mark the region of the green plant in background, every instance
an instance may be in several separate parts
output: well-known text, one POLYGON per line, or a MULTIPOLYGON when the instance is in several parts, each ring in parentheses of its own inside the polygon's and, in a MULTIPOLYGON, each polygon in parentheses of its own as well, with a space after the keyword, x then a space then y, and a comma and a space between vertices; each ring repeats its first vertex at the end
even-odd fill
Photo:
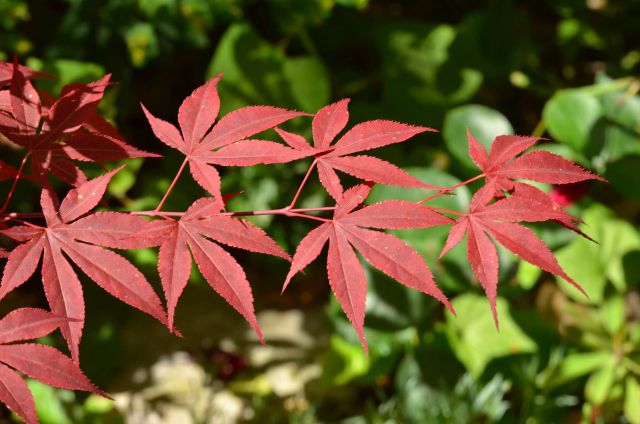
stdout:
MULTIPOLYGON (((599 244, 575 238, 567 231, 538 225, 535 232, 553 247, 568 274, 584 284, 591 297, 587 302, 562 284, 551 290, 549 276, 534 270, 507 252, 500 251, 501 333, 485 331, 492 324, 479 290, 462 295, 473 279, 464 248, 453 249, 438 266, 434 266, 444 235, 438 228, 397 233, 421 253, 455 304, 479 309, 478 315, 447 320, 372 269, 366 327, 371 352, 368 358, 350 340, 345 321, 331 304, 327 317, 340 336, 318 338, 315 362, 323 365, 323 375, 307 383, 291 402, 287 396, 251 394, 234 387, 236 395, 248 398, 257 418, 296 422, 336 422, 347 417, 374 422, 447 419, 446 408, 454 404, 481 422, 561 423, 638 422, 637 323, 640 249, 638 245, 640 128, 639 64, 637 19, 640 3, 634 0, 521 2, 496 0, 480 5, 397 1, 173 1, 37 2, 0 0, 0 54, 7 60, 14 53, 30 56, 27 64, 62 76, 46 88, 55 92, 68 82, 94 80, 113 69, 120 83, 106 100, 106 112, 124 133, 141 142, 148 138, 138 114, 130 108, 134 96, 158 103, 160 117, 168 119, 189 89, 217 70, 226 73, 219 91, 230 107, 270 102, 308 112, 339 97, 353 97, 351 113, 355 121, 378 116, 428 123, 443 130, 444 143, 426 141, 385 153, 416 178, 448 186, 472 176, 473 167, 466 155, 465 130, 468 126, 485 147, 497 133, 531 133, 555 139, 553 150, 597 171, 611 182, 607 188, 580 186, 565 188, 541 186, 586 222, 581 228, 599 244), (433 408, 426 410, 410 396, 410 387, 433 408), (414 361, 423 364, 412 380, 404 377, 414 361), (186 76, 180 85, 162 75, 186 76), (49 28, 61 28, 54 37, 49 28)), ((275 184, 275 172, 294 182, 306 169, 292 166, 275 170, 264 167, 225 176, 225 193, 250 187, 250 192, 230 200, 232 209, 269 209, 292 195, 296 187, 275 184)), ((127 209, 148 209, 157 204, 180 160, 169 155, 165 169, 129 165, 109 188, 127 209), (136 179, 144 181, 144 189, 131 183, 136 179)), ((129 318, 123 310, 117 322, 107 314, 92 325, 96 330, 86 349, 99 352, 107 345, 126 351, 127 341, 114 336, 129 318), (100 325, 111 330, 98 338, 100 325)), ((267 300, 257 308, 287 308, 322 291, 312 268, 301 286, 281 301, 267 300)), ((303 227, 267 218, 255 223, 272 226, 274 237, 284 247, 301 239, 303 227)), ((438 198, 440 208, 465 210, 470 198, 466 193, 438 198)), ((145 271, 153 268, 154 252, 138 250, 129 257, 145 271)), ((104 355, 101 366, 124 376, 118 355, 104 355)), ((399 198, 392 187, 376 187, 371 200, 399 198)), ((318 207, 326 200, 318 189, 300 207, 318 207)), ((74 422, 80 420, 64 396, 53 392, 74 422)), ((182 207, 188 199, 179 191, 167 206, 182 207)), ((261 376, 259 368, 242 371, 239 381, 261 376)), ((30 193, 16 197, 28 210, 30 193)), ((41 413, 42 422, 60 422, 41 413)), ((226 337, 220 329, 214 343, 226 337)))

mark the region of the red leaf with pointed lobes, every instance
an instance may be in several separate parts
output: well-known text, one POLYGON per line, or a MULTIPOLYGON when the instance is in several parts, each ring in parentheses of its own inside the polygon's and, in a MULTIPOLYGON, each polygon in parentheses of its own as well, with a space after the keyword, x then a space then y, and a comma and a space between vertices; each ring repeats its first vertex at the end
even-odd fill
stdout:
POLYGON ((426 228, 441 225, 453 224, 455 221, 436 212, 427 206, 423 206, 412 202, 400 200, 388 200, 370 205, 351 213, 347 216, 341 219, 341 222, 360 226, 381 229, 395 229, 426 228))
POLYGON ((75 363, 62 353, 50 346, 32 343, 0 345, 0 355, 2 362, 14 368, 28 376, 51 386, 71 390, 81 390, 91 392, 103 396, 108 397, 105 393, 96 388, 82 372, 75 363))
POLYGON ((14 66, 10 89, 10 100, 11 112, 20 132, 24 134, 35 134, 41 116, 39 95, 28 79, 23 76, 16 62, 14 66))
POLYGON ((291 267, 284 284, 283 291, 288 285, 292 277, 317 258, 325 244, 329 241, 329 253, 327 257, 327 270, 331 287, 347 316, 352 323, 365 350, 367 349, 363 331, 364 319, 364 309, 367 285, 363 269, 351 246, 357 250, 375 267, 401 283, 435 297, 453 312, 448 300, 438 288, 427 266, 419 254, 398 238, 385 233, 360 228, 361 226, 379 228, 412 228, 452 223, 450 219, 440 216, 436 217, 434 212, 425 207, 413 203, 401 201, 387 201, 355 210, 366 198, 371 188, 369 185, 358 185, 346 191, 335 207, 333 221, 325 223, 313 230, 302 239, 294 255, 291 267), (411 220, 415 220, 415 225, 411 225, 411 220))
POLYGON ((437 132, 437 130, 427 127, 414 126, 386 120, 374 120, 358 124, 350 130, 334 144, 335 150, 327 155, 330 157, 341 156, 357 152, 374 149, 388 145, 402 142, 418 134, 425 132, 437 132))
POLYGON ((110 74, 107 74, 100 80, 87 84, 75 84, 72 89, 57 100, 51 107, 49 111, 49 125, 51 133, 67 133, 75 131, 87 121, 95 112, 104 94, 105 89, 109 86, 110 74))
POLYGON ((49 241, 46 245, 41 274, 45 294, 51 310, 54 314, 70 318, 70 320, 59 327, 67 343, 72 356, 76 362, 79 362, 79 346, 84 325, 85 309, 82 287, 75 272, 63 255, 59 245, 55 242, 49 241))
POLYGON ((2 280, 0 284, 0 299, 4 298, 10 292, 24 283, 35 272, 43 252, 45 240, 44 233, 41 231, 39 235, 13 249, 10 253, 6 264, 3 271, 2 280))
POLYGON ((331 157, 329 158, 320 157, 317 161, 328 163, 332 168, 366 181, 371 181, 377 183, 403 187, 411 187, 431 189, 442 189, 442 187, 435 186, 427 184, 415 178, 396 166, 381 159, 369 156, 361 155, 359 156, 331 157))
POLYGON ((169 123, 154 116, 145 107, 141 102, 141 107, 148 121, 155 136, 162 142, 168 146, 185 153, 187 148, 180 133, 176 127, 169 123))
POLYGON ((255 140, 251 139, 236 142, 206 155, 206 162, 223 166, 250 166, 262 164, 287 163, 301 158, 308 155, 274 142, 261 140, 255 140))
POLYGON ((293 148, 301 152, 308 151, 308 155, 313 154, 313 150, 304 137, 300 135, 286 131, 276 127, 275 130, 288 145, 293 148))
MULTIPOLYGON (((0 88, 2 88, 10 83, 13 74, 14 68, 14 64, 10 62, 6 62, 0 61, 0 88)), ((18 65, 18 69, 23 76, 28 79, 34 79, 46 77, 50 78, 54 78, 55 76, 51 74, 38 71, 32 69, 22 65, 18 65)))
POLYGON ((212 78, 203 85, 198 88, 189 96, 184 100, 179 109, 178 115, 178 119, 187 150, 192 146, 200 142, 206 133, 214 123, 219 111, 220 106, 220 102, 217 90, 217 85, 222 75, 212 78))
POLYGON ((55 315, 48 311, 42 309, 32 308, 21 308, 12 311, 0 320, 0 344, 4 344, 19 341, 35 339, 46 336, 68 321, 68 318, 55 315))
POLYGON ((0 363, 0 402, 4 403, 10 409, 14 412, 28 424, 38 424, 38 420, 33 397, 25 381, 14 371, 10 368, 0 363))
POLYGON ((468 149, 469 155, 473 161, 479 169, 484 170, 486 164, 487 158, 487 153, 483 145, 478 142, 473 136, 470 130, 467 128, 467 134, 469 146, 468 149))
POLYGON ((216 168, 202 161, 193 159, 189 160, 190 172, 195 181, 215 198, 221 198, 221 185, 220 176, 216 168))
POLYGON ((166 317, 162 308, 160 300, 142 273, 123 257, 109 250, 90 245, 67 241, 62 247, 72 261, 78 265, 85 274, 110 294, 122 301, 156 318, 162 323, 166 323, 166 317))
POLYGON ((514 223, 499 223, 487 221, 484 223, 490 234, 495 240, 520 258, 548 272, 561 277, 570 283, 577 289, 587 297, 589 297, 581 286, 568 276, 560 266, 550 250, 530 229, 514 223))
POLYGON ((416 289, 437 299, 442 303, 453 313, 454 312, 447 299, 437 286, 430 271, 421 256, 403 241, 389 234, 346 225, 341 227, 348 235, 349 242, 375 267, 390 277, 407 286, 416 289))
POLYGON ((313 137, 314 143, 316 148, 327 148, 335 138, 345 127, 348 121, 349 114, 347 109, 350 99, 344 99, 324 107, 317 112, 312 123, 313 137))
POLYGON ((487 167, 494 168, 505 163, 532 146, 537 142, 544 139, 535 137, 511 135, 502 135, 497 137, 493 140, 487 161, 487 167))
POLYGON ((204 138, 202 142, 197 149, 200 152, 215 149, 241 140, 277 126, 296 117, 305 116, 309 114, 268 106, 250 106, 235 110, 222 117, 212 129, 204 138))
POLYGON ((182 293, 188 282, 191 268, 191 258, 186 243, 186 238, 184 232, 176 225, 172 232, 166 237, 159 250, 158 263, 158 269, 162 284, 167 306, 169 327, 173 328, 174 319, 177 303, 182 293))
POLYGON ((61 218, 63 222, 67 223, 76 219, 85 214, 95 207, 100 201, 105 192, 108 185, 113 176, 126 166, 122 165, 114 170, 108 172, 94 179, 87 182, 81 186, 70 191, 60 205, 59 212, 61 218))
POLYGON ((74 238, 79 241, 113 248, 126 249, 134 249, 147 248, 161 245, 165 238, 171 231, 171 222, 163 220, 149 221, 137 216, 126 213, 110 212, 95 212, 68 225, 74 232, 74 238))
POLYGON ((317 161, 317 167, 319 179, 322 185, 330 196, 336 201, 340 201, 342 197, 343 193, 343 188, 341 184, 340 180, 337 174, 329 164, 323 161, 317 161))
POLYGON ((365 272, 355 253, 349 243, 346 235, 341 228, 333 225, 330 233, 327 260, 327 270, 330 286, 342 308, 355 329, 364 350, 368 355, 368 348, 364 333, 364 325, 367 284, 365 272))
POLYGON ((467 255, 473 271, 478 279, 486 294, 489 301, 496 328, 500 328, 497 314, 496 303, 499 264, 497 250, 493 243, 485 233, 483 226, 473 219, 467 220, 467 232, 468 236, 467 245, 467 255))
POLYGON ((199 270, 211 287, 247 320, 263 344, 264 340, 257 322, 253 306, 253 298, 250 285, 242 268, 229 253, 216 244, 202 237, 188 233, 188 244, 199 270))
POLYGON ((333 230, 331 224, 323 224, 310 231, 300 242, 293 257, 291 266, 282 289, 282 293, 287 288, 293 276, 305 268, 319 256, 330 235, 333 230))
MULTIPOLYGON (((46 164, 45 172, 47 171, 62 181, 74 187, 78 187, 88 181, 87 177, 82 170, 69 160, 62 158, 54 158, 51 162, 46 164)), ((46 180, 41 180, 40 182, 42 186, 46 186, 46 180)), ((39 155, 32 155, 32 160, 36 160, 39 155)))
POLYGON ((67 157, 74 160, 100 163, 120 160, 130 158, 156 158, 161 156, 156 154, 137 149, 116 138, 100 134, 95 134, 79 130, 70 135, 72 136, 62 144, 61 149, 67 157))
POLYGON ((536 151, 524 155, 506 164, 500 171, 500 175, 513 179, 525 179, 543 183, 556 184, 563 184, 572 183, 592 179, 603 181, 607 181, 606 180, 583 169, 572 162, 562 157, 552 153, 544 151, 536 151))

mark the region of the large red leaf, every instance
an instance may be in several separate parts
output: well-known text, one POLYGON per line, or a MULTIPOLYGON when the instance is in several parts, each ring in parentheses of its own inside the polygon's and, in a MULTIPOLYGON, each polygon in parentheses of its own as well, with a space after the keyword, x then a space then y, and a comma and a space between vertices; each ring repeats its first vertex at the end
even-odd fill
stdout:
POLYGON ((333 220, 323 224, 313 230, 302 239, 293 257, 291 267, 284 284, 283 291, 288 285, 292 277, 317 258, 325 244, 329 241, 329 252, 327 258, 327 270, 331 287, 347 316, 352 323, 365 350, 367 349, 363 331, 366 290, 366 280, 363 268, 353 250, 352 246, 358 251, 375 267, 401 283, 430 295, 437 299, 453 312, 448 300, 438 288, 430 271, 420 255, 405 243, 395 236, 359 227, 386 228, 418 228, 449 224, 454 221, 437 214, 428 208, 410 202, 400 201, 386 201, 360 209, 356 209, 365 199, 370 191, 370 185, 358 185, 346 191, 336 205, 333 220))
POLYGON ((68 321, 68 318, 57 316, 49 312, 42 309, 32 308, 21 308, 12 311, 0 320, 0 344, 4 344, 19 341, 35 339, 46 336, 68 321))
POLYGON ((14 412, 28 424, 36 424, 39 422, 37 416, 33 397, 26 383, 15 371, 0 363, 0 402, 4 403, 14 412))
POLYGON ((199 143, 206 133, 212 126, 218 114, 220 103, 218 93, 216 88, 221 75, 218 75, 205 83, 184 100, 179 109, 178 115, 178 119, 187 150, 195 144, 199 143))

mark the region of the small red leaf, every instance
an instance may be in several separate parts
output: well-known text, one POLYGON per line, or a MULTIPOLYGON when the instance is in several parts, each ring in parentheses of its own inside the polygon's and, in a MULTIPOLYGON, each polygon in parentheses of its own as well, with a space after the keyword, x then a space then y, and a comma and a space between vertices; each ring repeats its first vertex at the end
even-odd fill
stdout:
POLYGON ((361 151, 369 150, 404 141, 420 133, 428 131, 435 132, 436 130, 426 127, 413 126, 392 121, 384 120, 365 121, 355 126, 350 130, 339 140, 335 144, 335 150, 327 155, 329 157, 341 156, 361 151))
POLYGON ((546 151, 536 151, 524 155, 506 164, 500 171, 500 175, 515 179, 524 179, 531 180, 543 183, 558 184, 562 184, 573 183, 585 180, 593 179, 604 181, 604 179, 583 169, 572 162, 562 157, 546 151))
POLYGON ((94 386, 82 372, 74 362, 57 350, 49 346, 31 343, 24 344, 0 345, 0 355, 1 361, 32 378, 51 386, 71 390, 81 390, 91 392, 103 396, 107 396, 94 386))
POLYGON ((173 231, 166 237, 159 250, 158 263, 158 269, 161 279, 164 293, 167 304, 169 329, 173 327, 175 312, 178 300, 187 284, 189 278, 191 267, 191 257, 186 245, 186 238, 184 232, 176 225, 173 231))
POLYGON ((200 236, 189 234, 188 244, 200 271, 212 288, 218 293, 247 320, 263 343, 264 340, 256 319, 253 306, 253 297, 249 283, 242 268, 231 255, 216 244, 200 236))
POLYGON ((33 397, 26 383, 16 372, 4 365, 0 363, 0 401, 7 405, 7 406, 28 424, 38 424, 38 420, 33 397))
POLYGON ((367 287, 367 283, 364 270, 352 248, 347 241, 347 236, 341 228, 334 225, 330 234, 327 262, 327 267, 329 282, 332 290, 346 315, 353 326, 363 347, 364 351, 368 354, 368 348, 364 333, 365 306, 367 287))
POLYGON ((341 222, 370 228, 389 229, 426 228, 441 225, 446 225, 454 223, 454 221, 434 211, 429 207, 420 205, 412 202, 400 200, 387 200, 368 206, 356 211, 341 219, 341 222))
POLYGON ((300 242, 292 260, 291 266, 282 289, 283 293, 285 289, 286 289, 294 275, 301 271, 318 257, 329 238, 330 234, 333 230, 331 225, 327 223, 319 226, 308 233, 300 242))
POLYGON ((68 321, 68 318, 57 316, 43 309, 31 308, 21 308, 12 311, 0 320, 0 344, 4 344, 18 341, 35 339, 46 336, 68 321))
POLYGON ((213 124, 218 114, 220 102, 217 90, 217 85, 222 75, 218 75, 205 83, 184 100, 179 109, 178 115, 178 119, 187 151, 189 151, 193 145, 199 143, 209 129, 213 124))
POLYGON ((342 198, 343 192, 343 188, 341 184, 340 180, 338 176, 331 166, 323 160, 319 159, 317 162, 317 167, 318 171, 319 179, 322 185, 327 191, 328 193, 334 200, 338 201, 342 198))
POLYGON ((79 187, 70 191, 60 205, 59 212, 62 221, 66 223, 74 220, 88 212, 96 206, 100 201, 106 190, 107 186, 114 175, 122 169, 125 165, 123 165, 115 169, 87 182, 79 187))
POLYGON ((305 154, 277 143, 269 141, 251 139, 239 141, 208 154, 205 159, 209 163, 225 166, 250 166, 262 164, 287 163, 302 158, 305 154))
POLYGON ((467 129, 467 134, 469 145, 469 149, 468 149, 470 157, 479 169, 484 170, 486 165, 487 157, 487 153, 483 145, 481 144, 474 138, 469 129, 467 129))
POLYGON ((44 248, 44 234, 40 235, 18 246, 11 251, 4 269, 0 286, 0 299, 4 298, 6 295, 25 282, 35 271, 37 267, 44 248))
POLYGON ((202 161, 194 159, 189 159, 189 168, 192 176, 197 183, 203 188, 216 198, 221 198, 220 180, 220 176, 216 168, 202 161))
POLYGON ((154 116, 147 110, 143 104, 140 104, 154 134, 159 140, 168 146, 184 153, 186 152, 186 146, 178 129, 171 124, 154 116))
POLYGON ((316 148, 326 148, 345 127, 348 121, 349 115, 347 107, 351 99, 344 99, 324 107, 317 112, 312 123, 313 137, 314 143, 316 148))
POLYGON ((313 150, 304 137, 300 135, 286 131, 276 127, 275 130, 287 144, 291 147, 300 151, 307 151, 312 155, 313 150))
POLYGON ((496 303, 499 263, 496 247, 485 233, 483 226, 471 218, 468 222, 467 256, 473 271, 480 282, 489 300, 496 328, 500 328, 497 314, 496 303))

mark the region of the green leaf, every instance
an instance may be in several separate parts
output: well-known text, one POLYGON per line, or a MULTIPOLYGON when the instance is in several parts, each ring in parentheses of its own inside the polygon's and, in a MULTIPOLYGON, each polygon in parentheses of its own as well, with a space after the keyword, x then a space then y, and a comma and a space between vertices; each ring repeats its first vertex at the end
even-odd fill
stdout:
MULTIPOLYGON (((625 262, 625 258, 640 250, 640 235, 634 226, 627 221, 616 218, 612 211, 601 205, 596 204, 590 207, 583 215, 584 223, 580 228, 595 240, 597 244, 583 238, 577 237, 568 245, 557 252, 557 257, 560 264, 574 280, 583 286, 591 298, 590 302, 597 304, 602 301, 605 287, 607 280, 611 282, 619 292, 624 292, 628 286, 630 278, 638 270, 625 262)), ((560 287, 573 298, 581 302, 589 302, 574 288, 563 281, 560 287)))
POLYGON ((72 422, 66 411, 63 403, 59 394, 67 393, 73 396, 73 392, 65 391, 53 388, 38 381, 29 379, 27 382, 28 386, 32 393, 35 401, 37 414, 42 424, 71 424, 72 422))
POLYGON ((287 57, 284 51, 264 40, 248 24, 234 24, 229 27, 220 40, 207 72, 208 79, 222 72, 224 76, 219 85, 220 94, 223 99, 222 106, 222 113, 245 106, 255 104, 269 104, 313 112, 330 101, 330 86, 328 73, 325 66, 318 57, 312 56, 287 57))
POLYGON ((443 137, 448 149, 453 155, 457 159, 469 167, 475 167, 468 154, 468 149, 467 128, 471 131, 474 137, 488 149, 490 147, 493 140, 497 135, 510 134, 514 132, 512 127, 507 118, 499 112, 486 106, 472 104, 463 106, 450 110, 445 117, 443 129, 443 137))
POLYGON ((586 147, 589 141, 589 136, 592 128, 602 113, 600 104, 598 100, 594 95, 578 90, 565 90, 555 94, 546 104, 543 111, 543 118, 552 137, 561 142, 571 146, 578 151, 583 151, 586 147))
POLYGON ((135 67, 142 67, 150 60, 156 57, 159 53, 159 43, 153 26, 146 22, 137 22, 126 29, 123 34, 128 48, 131 61, 135 67))
POLYGON ((457 312, 457 317, 447 314, 447 336, 454 352, 457 357, 474 377, 479 377, 489 362, 496 358, 516 354, 532 352, 538 350, 535 342, 524 333, 516 323, 511 315, 508 304, 505 300, 499 297, 495 300, 500 321, 500 331, 496 330, 490 310, 489 304, 485 297, 470 293, 455 297, 451 303, 457 312))
POLYGON ((331 337, 329 349, 323 360, 323 380, 331 385, 338 386, 343 385, 358 377, 365 375, 368 371, 370 367, 370 360, 364 353, 360 345, 351 343, 336 335, 331 337))
POLYGON ((611 335, 613 335, 618 332, 625 323, 625 305, 624 298, 619 295, 617 296, 613 296, 609 298, 602 304, 598 310, 599 317, 603 325, 611 335))
POLYGON ((606 401, 609 395, 610 390, 615 381, 617 364, 615 357, 610 355, 607 360, 601 362, 597 371, 591 375, 587 381, 585 388, 585 398, 591 403, 595 405, 600 405, 606 401))
POLYGON ((626 417, 631 424, 640 424, 640 384, 635 376, 629 375, 626 379, 625 389, 624 412, 626 417))
POLYGON ((612 353, 605 351, 599 351, 597 352, 582 352, 569 354, 563 358, 562 362, 558 366, 551 380, 551 384, 553 387, 561 385, 591 373, 600 368, 610 357, 612 353))

